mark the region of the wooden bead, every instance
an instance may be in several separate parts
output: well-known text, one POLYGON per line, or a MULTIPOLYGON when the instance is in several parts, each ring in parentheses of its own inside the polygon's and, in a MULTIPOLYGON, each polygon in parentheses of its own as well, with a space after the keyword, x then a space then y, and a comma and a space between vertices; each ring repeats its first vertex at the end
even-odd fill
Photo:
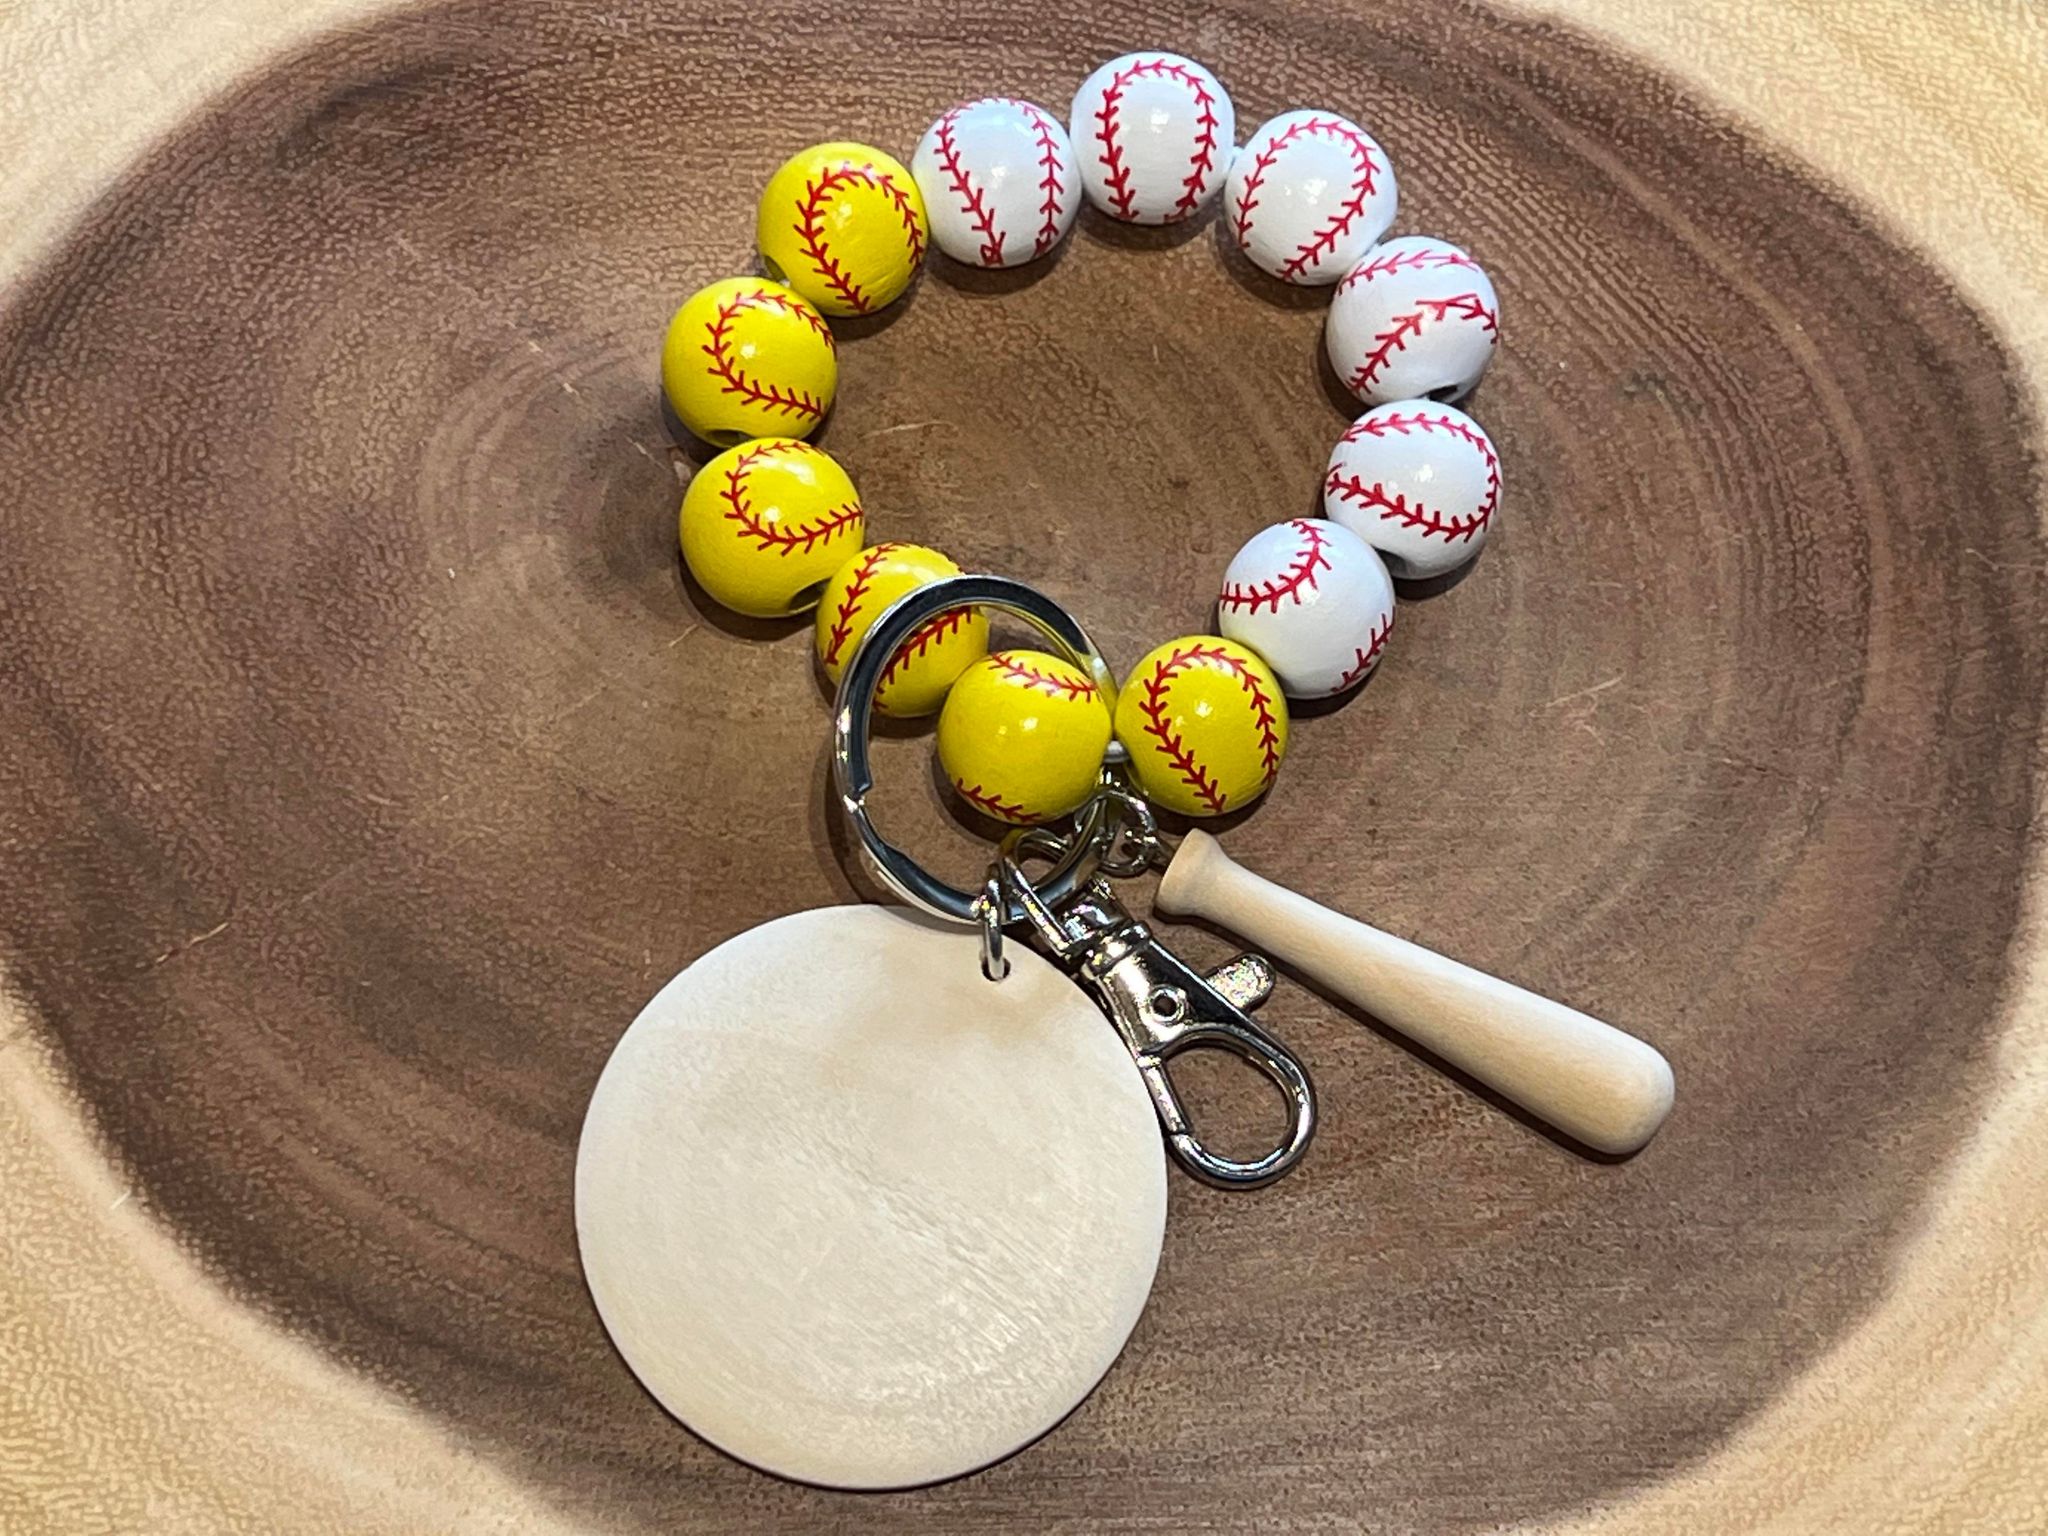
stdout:
MULTIPOLYGON (((814 636, 816 652, 827 680, 836 687, 871 626, 891 604, 918 588, 962 573, 959 566, 940 551, 916 544, 888 542, 860 551, 831 574, 818 603, 814 636)), ((980 609, 958 608, 940 612, 913 631, 890 660, 877 685, 874 706, 883 715, 898 718, 922 717, 939 711, 960 672, 985 655, 990 624, 980 609)))
POLYGON ((676 312, 666 334, 661 362, 665 397, 686 429, 722 448, 763 436, 808 437, 829 410, 836 390, 837 367, 834 337, 819 311, 790 288, 761 278, 743 277, 714 282, 695 293, 676 312))
POLYGON ((1237 154, 1226 182, 1226 214, 1234 243, 1258 268, 1282 280, 1303 285, 1333 284, 1356 266, 1393 223, 1399 206, 1396 181, 1386 153, 1360 126, 1333 112, 1293 111, 1275 117, 1256 130, 1237 154))
POLYGON ((1323 495, 1326 515, 1377 548, 1394 574, 1405 579, 1427 578, 1450 570, 1475 556, 1485 543, 1500 506, 1501 480, 1498 456, 1487 434, 1469 415, 1456 408, 1422 399, 1387 403, 1368 412, 1343 433, 1330 458, 1323 495))
POLYGON ((1080 86, 1069 120, 1087 197, 1098 209, 1123 222, 1153 225, 1179 222, 1197 213, 1222 190, 1235 150, 1235 117, 1230 98, 1216 77, 1203 66, 1178 54, 1151 52, 1124 55, 1101 66, 1080 86))
POLYGON ((757 242, 764 262, 774 274, 828 315, 866 314, 888 305, 907 289, 922 263, 930 232, 923 200, 909 171, 891 156, 863 143, 835 142, 811 146, 784 161, 764 188, 757 215, 757 242))
POLYGON ((1270 668, 1258 655, 1236 641, 1214 636, 1188 636, 1166 643, 1146 655, 1132 671, 1120 693, 1114 715, 1116 736, 1129 754, 1132 774, 1145 797, 1164 809, 1204 818, 1240 809, 1258 799, 1273 783, 1286 749, 1289 721, 1283 693, 1270 668))
POLYGON ((1267 528, 1247 542, 1229 564, 1217 605, 1219 628, 1225 636, 1255 651, 1272 668, 1288 698, 1326 698, 1357 686, 1377 666, 1394 624, 1395 597, 1392 581, 1379 555, 1358 534, 1327 520, 1297 519, 1267 528))
POLYGON ((697 471, 684 495, 679 516, 680 548, 690 573, 709 596, 727 608, 752 617, 778 617, 807 610, 848 550, 858 548, 865 522, 862 505, 847 473, 824 451, 790 438, 763 438, 725 451, 697 471))
POLYGON ((941 764, 954 790, 980 813, 1012 825, 1035 825, 1074 811, 1094 792, 1112 734, 1111 710, 1093 680, 1078 667, 1058 657, 1023 649, 992 654, 964 670, 947 695, 938 725, 937 744, 941 764))
POLYGON ((1073 147, 1065 127, 1040 106, 1010 98, 984 98, 951 108, 928 128, 913 154, 910 168, 925 203, 935 244, 949 257, 966 264, 989 268, 1013 267, 1048 254, 1071 229, 1082 200, 1073 147))
POLYGON ((1349 390, 1369 406, 1417 396, 1450 401, 1472 390, 1491 361, 1499 336, 1498 298, 1485 272, 1467 253, 1448 243, 1428 236, 1405 236, 1378 245, 1339 282, 1326 319, 1325 342, 1331 366, 1349 390))

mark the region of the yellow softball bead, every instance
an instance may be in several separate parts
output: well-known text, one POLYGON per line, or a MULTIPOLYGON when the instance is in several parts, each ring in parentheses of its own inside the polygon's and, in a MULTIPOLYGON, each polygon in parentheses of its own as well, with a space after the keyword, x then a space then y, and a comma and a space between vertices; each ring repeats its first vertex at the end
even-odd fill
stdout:
POLYGON ((763 438, 732 448, 709 461, 689 483, 680 510, 680 546, 689 571, 712 598, 738 613, 756 617, 779 617, 813 607, 827 580, 861 540, 865 517, 855 488, 844 470, 822 450, 789 438, 763 438))
POLYGON ((1112 732, 1111 708, 1087 673, 1063 659, 1037 652, 1014 650, 995 653, 968 667, 953 684, 937 725, 937 747, 942 767, 956 792, 982 813, 1012 825, 1033 825, 1073 812, 1094 790, 1112 732))
POLYGON ((766 435, 808 437, 830 408, 836 389, 837 367, 834 337, 820 313, 790 288, 759 278, 733 278, 710 284, 690 297, 672 319, 664 342, 662 368, 664 392, 678 417, 691 432, 715 445, 728 446, 766 435))
POLYGON ((1289 717, 1279 682, 1264 662, 1247 647, 1215 636, 1192 636, 1169 642, 1143 657, 1124 684, 1115 709, 1116 734, 1130 756, 1132 772, 1144 797, 1164 808, 1195 817, 1216 816, 1252 803, 1271 785, 1286 749, 1289 717))
POLYGON ((870 146, 843 141, 815 145, 791 157, 771 177, 760 200, 756 242, 771 273, 829 315, 865 314, 884 307, 905 292, 921 264, 930 237, 925 206, 913 177, 900 162, 870 146))
MULTIPOLYGON (((829 579, 819 603, 815 629, 816 651, 827 679, 836 686, 871 625, 892 603, 918 587, 961 573, 959 566, 935 549, 893 541, 873 546, 848 559, 829 579)), ((988 620, 981 610, 965 608, 946 610, 921 624, 900 647, 882 674, 874 701, 879 712, 896 718, 929 715, 941 707, 953 682, 963 670, 987 653, 988 620)))

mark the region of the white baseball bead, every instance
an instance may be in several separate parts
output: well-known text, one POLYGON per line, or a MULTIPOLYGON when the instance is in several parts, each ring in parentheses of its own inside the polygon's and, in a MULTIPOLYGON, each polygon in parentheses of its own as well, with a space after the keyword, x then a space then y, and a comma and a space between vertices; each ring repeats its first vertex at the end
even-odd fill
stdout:
POLYGON ((1276 116, 1253 133, 1236 156, 1226 182, 1226 210, 1235 242, 1254 264, 1272 276, 1307 287, 1335 282, 1356 266, 1393 223, 1397 212, 1397 184, 1386 152, 1358 125, 1334 113, 1299 110, 1276 116))
POLYGON ((1071 107, 1070 126, 1087 198, 1105 213, 1125 222, 1153 225, 1179 222, 1200 211, 1223 188, 1235 151, 1235 117, 1230 98, 1216 77, 1203 66, 1175 53, 1148 52, 1123 55, 1098 68, 1081 86, 1071 107))
POLYGON ((1296 519, 1267 528, 1247 542, 1229 564, 1217 605, 1220 633, 1255 651, 1271 668, 1289 698, 1326 698, 1356 686, 1377 664, 1394 622, 1395 595, 1388 571, 1376 551, 1349 529, 1326 520, 1296 519))
POLYGON ((1368 405, 1413 398, 1456 399, 1473 389, 1493 357, 1499 336, 1498 297, 1484 270, 1464 250, 1428 236, 1404 236, 1376 246, 1340 280, 1326 319, 1325 344, 1332 367, 1351 392, 1368 405))
POLYGON ((1472 558, 1484 544, 1500 507, 1501 483, 1498 456, 1490 439, 1472 418, 1454 407, 1420 399, 1392 402, 1368 411, 1343 434, 1330 457, 1322 498, 1326 514, 1376 548, 1396 575, 1408 579, 1439 575, 1472 558))
POLYGON ((1071 228, 1081 204, 1073 147, 1065 128, 1047 111, 1027 101, 992 96, 954 106, 933 123, 916 146, 910 168, 926 206, 933 239, 945 254, 962 263, 988 268, 1013 267, 1047 254, 1071 228))

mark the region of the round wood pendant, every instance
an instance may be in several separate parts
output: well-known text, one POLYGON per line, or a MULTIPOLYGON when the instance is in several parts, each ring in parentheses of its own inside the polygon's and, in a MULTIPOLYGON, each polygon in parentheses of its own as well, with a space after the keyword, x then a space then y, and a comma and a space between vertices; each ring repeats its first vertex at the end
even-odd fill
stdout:
POLYGON ((583 1266, 599 1312, 626 1362, 661 1403, 707 1441, 780 1476, 836 1487, 880 1490, 967 1474, 1030 1443, 1075 1407, 1113 1363, 1144 1306, 1160 1254, 1166 1202, 1164 1154, 1153 1110, 1127 1051, 1084 993, 1042 958, 1012 946, 1010 976, 996 984, 981 976, 976 934, 874 906, 845 906, 792 915, 741 934, 696 961, 659 992, 619 1042, 594 1091, 579 1146, 575 1207, 583 1266))

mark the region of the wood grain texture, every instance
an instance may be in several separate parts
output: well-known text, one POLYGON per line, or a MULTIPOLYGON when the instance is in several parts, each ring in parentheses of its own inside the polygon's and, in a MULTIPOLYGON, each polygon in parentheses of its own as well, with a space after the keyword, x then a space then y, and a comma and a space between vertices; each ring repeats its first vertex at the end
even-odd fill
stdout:
MULTIPOLYGON (((2040 729, 2043 597, 2031 410, 2013 361, 1934 265, 1678 89, 1567 32, 1465 7, 1378 6, 1340 39, 1308 10, 1141 11, 1108 27, 1078 10, 873 11, 853 36, 768 9, 748 36, 684 8, 437 8, 362 24, 249 80, 123 178, 11 294, 0 337, 4 776, 0 934, 28 1039, 71 1083, 124 1179, 230 1297, 414 1405, 421 1420, 573 1521, 672 1529, 1238 1527, 1478 1528, 1676 1488, 1773 1399, 1795 1399, 1897 1289, 1916 1225, 2003 1085, 2040 729), (1249 121, 1311 92, 1360 106, 1403 170, 1404 220, 1486 254, 1511 306, 1508 348, 1476 404, 1511 466, 1509 522, 1468 581, 1407 611, 1397 653, 1361 699, 1303 726, 1281 791, 1230 838, 1249 863, 1654 1036, 1688 1086, 1678 1118, 1635 1164, 1581 1164, 1323 1005, 1272 1018, 1318 1069, 1330 1120, 1309 1169, 1256 1198, 1177 1188, 1159 1297, 1123 1367, 1055 1438, 978 1481, 898 1501, 851 1501, 767 1484, 676 1434, 606 1353, 574 1270, 566 1194, 574 1121, 611 1038, 667 971, 743 925, 851 890, 816 791, 824 717, 797 632, 735 634, 695 609, 668 545, 674 468, 651 386, 652 337, 681 292, 744 262, 749 192, 788 144, 843 131, 905 145, 946 99, 997 83, 1056 103, 1096 58, 1163 37, 1215 62, 1249 121)), ((1303 508, 1338 418, 1313 368, 1316 313, 1237 272, 1212 241, 1135 239, 1093 221, 1040 281, 991 283, 937 269, 903 312, 855 337, 829 447, 849 462, 885 528, 1045 582, 1124 660, 1199 617, 1200 595, 1245 532, 1303 508)), ((906 835, 974 853, 931 792, 915 737, 884 760, 906 835)), ((105 1458, 51 1471, 17 1506, 72 1530, 123 1477, 105 1458)), ((290 1479, 219 1472, 218 1508, 273 1529, 290 1479)), ((1722 1505, 1761 1518, 1821 1506, 1784 1484, 1722 1505)), ((516 1497, 481 1477, 467 1511, 516 1497)), ((2042 1293, 1991 1291, 2014 1320, 2042 1293)))
POLYGON ((1048 961, 1021 949, 999 991, 989 992, 975 931, 873 903, 798 912, 742 934, 692 964, 648 1004, 607 1060, 577 1143, 575 1214, 580 1265, 613 1344, 643 1385, 695 1432, 750 1464, 828 1488, 890 1490, 957 1477, 1014 1453, 1064 1419, 1112 1367, 1143 1311, 1158 1266, 1167 1209, 1167 1166, 1154 1107, 1122 1043, 1087 997, 1048 961))

